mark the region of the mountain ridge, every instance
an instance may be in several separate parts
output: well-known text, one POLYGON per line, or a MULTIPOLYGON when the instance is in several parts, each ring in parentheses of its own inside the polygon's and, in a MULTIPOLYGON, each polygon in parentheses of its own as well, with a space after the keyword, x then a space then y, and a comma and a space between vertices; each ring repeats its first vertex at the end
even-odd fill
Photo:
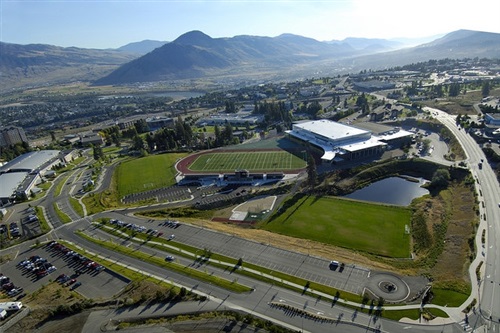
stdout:
POLYGON ((315 39, 287 33, 275 37, 244 35, 229 37, 213 38, 198 30, 186 32, 171 42, 147 40, 128 44, 116 49, 87 49, 75 47, 64 47, 42 44, 32 44, 24 45, 0 42, 0 91, 20 87, 84 81, 100 84, 118 84, 192 78, 214 77, 228 75, 232 77, 257 77, 262 74, 269 78, 294 79, 319 73, 323 75, 337 75, 339 71, 352 72, 370 68, 376 69, 398 66, 431 59, 452 58, 458 59, 472 57, 500 58, 500 34, 462 29, 439 36, 434 40, 412 47, 398 48, 405 43, 381 39, 359 38, 347 38, 341 41, 320 42, 315 39))
POLYGON ((283 34, 276 37, 267 37, 243 35, 226 38, 213 38, 200 31, 195 30, 182 35, 173 41, 129 63, 123 65, 115 71, 95 82, 96 85, 118 84, 203 77, 209 75, 222 75, 236 70, 242 75, 249 75, 258 70, 277 73, 286 70, 292 75, 295 70, 296 76, 310 69, 311 73, 334 68, 347 68, 353 71, 369 68, 387 68, 431 59, 477 57, 500 57, 500 34, 465 30, 457 30, 428 43, 413 47, 395 50, 400 44, 387 42, 381 39, 348 39, 340 43, 327 43, 293 34, 283 34), (148 75, 137 75, 138 68, 149 68, 148 75), (181 50, 177 45, 184 45, 181 50))

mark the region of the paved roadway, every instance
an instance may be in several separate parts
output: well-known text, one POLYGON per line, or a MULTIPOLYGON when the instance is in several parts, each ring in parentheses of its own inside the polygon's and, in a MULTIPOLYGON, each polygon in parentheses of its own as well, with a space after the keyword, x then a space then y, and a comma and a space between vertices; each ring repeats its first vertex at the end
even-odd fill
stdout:
POLYGON ((450 129, 460 142, 467 155, 467 163, 477 181, 476 185, 479 191, 479 195, 478 200, 485 203, 484 207, 480 203, 481 219, 481 224, 478 233, 482 233, 482 229, 486 229, 487 238, 485 246, 485 266, 483 278, 480 282, 479 299, 479 308, 482 315, 487 321, 488 332, 500 332, 500 256, 496 246, 500 240, 500 192, 499 185, 494 172, 486 161, 485 156, 480 147, 471 136, 457 126, 454 117, 439 110, 429 108, 432 114, 440 121, 450 129), (478 163, 484 159, 483 168, 479 170, 478 163))

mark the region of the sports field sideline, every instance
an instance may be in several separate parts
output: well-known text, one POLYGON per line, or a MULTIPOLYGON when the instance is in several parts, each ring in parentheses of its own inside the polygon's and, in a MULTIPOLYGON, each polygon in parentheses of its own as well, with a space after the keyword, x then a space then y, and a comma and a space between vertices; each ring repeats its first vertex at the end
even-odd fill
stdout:
POLYGON ((195 172, 234 172, 235 170, 244 169, 251 171, 283 171, 301 169, 306 167, 306 162, 302 159, 286 151, 247 151, 243 152, 221 152, 204 154, 200 155, 197 159, 188 166, 188 170, 195 172))

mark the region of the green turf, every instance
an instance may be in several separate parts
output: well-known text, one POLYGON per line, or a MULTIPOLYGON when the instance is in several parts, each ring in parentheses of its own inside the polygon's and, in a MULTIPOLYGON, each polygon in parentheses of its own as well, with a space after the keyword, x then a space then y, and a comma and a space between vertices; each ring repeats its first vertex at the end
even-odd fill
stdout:
POLYGON ((457 307, 461 305, 468 299, 469 295, 461 293, 456 291, 438 288, 432 288, 434 296, 432 300, 432 304, 453 307, 457 307))
POLYGON ((233 172, 239 169, 245 169, 251 171, 280 171, 300 169, 306 167, 306 162, 302 159, 292 154, 285 151, 259 151, 255 152, 226 152, 210 153, 201 155, 188 167, 191 171, 200 172, 233 172))
POLYGON ((117 169, 116 176, 119 199, 128 194, 142 192, 158 188, 174 185, 176 172, 174 166, 177 160, 186 156, 186 154, 180 153, 153 155, 124 162, 117 169))
POLYGON ((409 209, 402 207, 373 204, 338 198, 306 196, 300 199, 285 211, 275 218, 271 218, 270 222, 262 226, 266 230, 299 238, 315 240, 324 243, 383 256, 399 258, 408 258, 410 254, 410 237, 405 232, 405 225, 410 224, 411 213, 409 209))

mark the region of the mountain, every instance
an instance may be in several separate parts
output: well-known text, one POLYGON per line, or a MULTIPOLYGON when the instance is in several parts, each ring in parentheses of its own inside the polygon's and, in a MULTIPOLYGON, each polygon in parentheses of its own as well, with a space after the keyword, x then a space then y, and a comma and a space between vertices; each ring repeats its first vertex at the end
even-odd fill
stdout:
POLYGON ((212 38, 200 31, 192 31, 182 35, 175 40, 129 63, 123 65, 108 75, 96 81, 97 85, 115 84, 219 76, 232 76, 247 77, 264 74, 268 77, 290 77, 310 76, 316 73, 330 73, 336 71, 356 71, 369 68, 387 68, 432 59, 476 57, 500 57, 500 34, 465 30, 460 30, 448 34, 431 42, 414 47, 403 48, 403 43, 379 39, 350 38, 337 42, 320 42, 310 38, 289 34, 284 34, 274 38, 243 35, 230 38, 212 38), (388 53, 387 49, 401 48, 388 53))
POLYGON ((65 48, 51 45, 37 44, 22 45, 0 42, 0 91, 18 87, 44 85, 77 81, 90 81, 107 74, 120 65, 129 62, 138 55, 112 50, 85 49, 73 47, 65 48))
POLYGON ((148 40, 142 40, 144 41, 137 42, 133 42, 120 47, 115 50, 126 52, 129 53, 133 53, 141 55, 147 54, 155 49, 164 45, 168 43, 169 42, 164 41, 148 40))
POLYGON ((406 47, 411 47, 427 43, 442 37, 446 34, 438 34, 436 35, 424 37, 410 38, 400 37, 402 38, 394 38, 389 40, 392 41, 397 42, 402 44, 406 47))
POLYGON ((0 42, 0 92, 19 87, 48 85, 78 81, 93 82, 100 85, 198 78, 214 78, 283 80, 296 79, 318 75, 324 76, 359 71, 365 69, 382 69, 435 59, 451 58, 455 59, 470 58, 500 58, 500 34, 466 30, 458 30, 417 46, 389 51, 405 41, 388 41, 381 39, 347 38, 343 41, 321 42, 313 39, 291 34, 285 34, 275 37, 267 37, 243 35, 229 38, 213 38, 200 31, 193 31, 183 34, 173 41, 155 48, 159 41, 143 41, 126 45, 118 50, 85 49, 73 47, 66 48, 40 44, 20 45, 0 42), (135 49, 145 53, 148 47, 153 49, 147 54, 129 53, 135 49))
POLYGON ((398 49, 405 47, 404 43, 397 41, 384 39, 362 38, 349 37, 341 41, 333 41, 327 42, 333 44, 346 44, 357 50, 367 51, 369 53, 373 53, 398 49))
POLYGON ((365 68, 378 69, 404 65, 433 59, 437 60, 447 58, 453 59, 472 58, 476 57, 483 58, 500 58, 500 34, 485 32, 466 30, 458 30, 445 35, 433 41, 413 47, 384 53, 358 57, 354 57, 348 61, 351 65, 355 65, 359 68, 365 68))
POLYGON ((314 61, 320 61, 334 57, 345 57, 357 54, 356 50, 347 45, 332 45, 301 36, 286 34, 274 38, 244 35, 228 38, 212 38, 200 31, 191 31, 139 58, 122 66, 109 75, 96 81, 96 85, 114 84, 192 78, 213 74, 249 74, 256 71, 274 71, 293 66, 307 65, 314 61))

